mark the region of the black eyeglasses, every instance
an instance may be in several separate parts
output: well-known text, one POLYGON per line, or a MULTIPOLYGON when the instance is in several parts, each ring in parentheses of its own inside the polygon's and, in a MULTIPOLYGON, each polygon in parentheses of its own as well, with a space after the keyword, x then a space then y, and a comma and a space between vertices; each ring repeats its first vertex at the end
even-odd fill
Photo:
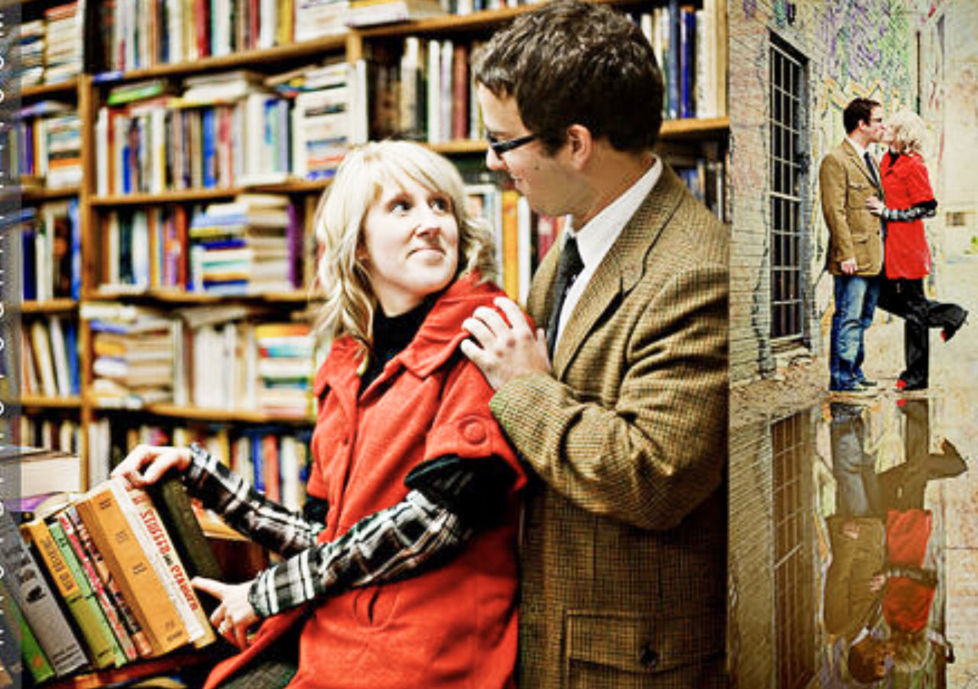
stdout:
POLYGON ((511 151, 528 143, 537 138, 537 134, 531 134, 502 141, 499 140, 494 136, 490 134, 487 138, 488 145, 497 157, 501 157, 504 153, 511 151))

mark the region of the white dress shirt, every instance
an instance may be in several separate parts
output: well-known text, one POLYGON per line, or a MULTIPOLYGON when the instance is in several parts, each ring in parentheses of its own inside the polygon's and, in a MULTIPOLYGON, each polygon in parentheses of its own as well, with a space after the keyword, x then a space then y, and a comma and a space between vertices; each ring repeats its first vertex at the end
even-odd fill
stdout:
POLYGON ((568 233, 575 237, 584 267, 568 291, 560 315, 556 341, 558 344, 565 326, 577 303, 597 269, 625 226, 654 187, 662 173, 663 165, 659 157, 654 157, 652 166, 637 181, 579 229, 574 229, 574 218, 569 216, 564 234, 564 242, 568 233))

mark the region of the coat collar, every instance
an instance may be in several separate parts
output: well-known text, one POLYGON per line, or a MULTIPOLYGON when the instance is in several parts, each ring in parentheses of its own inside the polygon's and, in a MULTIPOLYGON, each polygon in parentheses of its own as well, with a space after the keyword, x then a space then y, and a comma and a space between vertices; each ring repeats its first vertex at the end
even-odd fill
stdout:
MULTIPOLYGON (((879 189, 878 184, 874 180, 867 167, 866 162, 860 155, 848 138, 843 141, 843 149, 856 167, 861 171, 863 175, 875 188, 879 189)), ((872 160, 878 174, 881 178, 881 171, 870 153, 870 159, 872 160)))
MULTIPOLYGON (((615 301, 628 292, 638 283, 645 271, 645 260, 666 224, 675 212, 684 196, 685 188, 670 166, 664 165, 661 177, 626 225, 590 280, 569 319, 555 350, 552 364, 555 375, 560 379, 600 317, 615 301)), ((545 286, 544 313, 548 314, 552 308, 552 285, 555 278, 557 257, 550 255, 541 267, 539 279, 545 286)))
MULTIPOLYGON (((492 282, 483 282, 479 274, 474 271, 456 280, 437 300, 411 343, 391 360, 371 387, 388 378, 403 367, 419 377, 425 377, 442 365, 452 356, 459 345, 469 334, 461 328, 461 324, 479 305, 492 305, 493 298, 504 295, 492 282)), ((362 359, 356 342, 350 336, 343 336, 332 343, 330 353, 317 375, 312 391, 318 400, 327 388, 344 389, 359 385, 356 372, 362 359)))

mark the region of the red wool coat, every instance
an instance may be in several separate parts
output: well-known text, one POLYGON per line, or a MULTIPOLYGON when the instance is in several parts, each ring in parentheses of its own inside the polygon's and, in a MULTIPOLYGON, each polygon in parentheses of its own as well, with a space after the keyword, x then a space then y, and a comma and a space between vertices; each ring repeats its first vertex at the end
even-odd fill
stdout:
MULTIPOLYGON (((882 605, 884 617, 891 629, 907 632, 921 631, 926 626, 935 592, 934 588, 904 576, 890 576, 887 581, 882 605)), ((911 509, 906 511, 888 510, 886 528, 887 561, 892 565, 922 567, 931 530, 932 517, 929 510, 911 509)))
MULTIPOLYGON (((394 583, 354 589, 317 602, 301 633, 299 671, 288 687, 295 689, 409 689, 424 688, 495 689, 512 686, 517 647, 516 493, 526 480, 514 453, 487 407, 492 391, 477 368, 457 350, 466 335, 460 324, 478 305, 488 305, 503 292, 491 284, 476 285, 473 277, 461 278, 436 302, 413 341, 387 365, 363 395, 359 395, 358 358, 352 338, 337 339, 315 380, 314 390, 320 402, 312 444, 314 462, 307 493, 328 500, 330 507, 320 542, 336 539, 362 518, 401 501, 408 491, 403 480, 414 467, 427 460, 451 454, 478 461, 494 455, 507 461, 517 474, 510 511, 504 525, 481 532, 454 559, 432 571, 394 583)), ((243 666, 295 622, 298 610, 267 619, 250 648, 217 666, 206 684, 211 688, 243 666)))
MULTIPOLYGON (((885 245, 885 272, 888 279, 920 279, 929 274, 931 267, 931 255, 925 235, 923 221, 918 219, 910 222, 888 221, 885 245)), ((886 207, 897 209, 906 209, 935 198, 930 185, 927 170, 920 156, 916 154, 900 154, 892 165, 893 153, 887 152, 883 157, 880 164, 886 207)))

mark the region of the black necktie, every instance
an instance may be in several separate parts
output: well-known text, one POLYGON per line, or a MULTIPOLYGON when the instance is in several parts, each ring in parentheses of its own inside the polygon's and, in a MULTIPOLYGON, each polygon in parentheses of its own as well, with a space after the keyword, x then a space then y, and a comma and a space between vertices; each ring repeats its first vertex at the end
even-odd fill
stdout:
POLYGON ((865 150, 864 155, 864 159, 868 167, 870 174, 871 179, 876 187, 880 188, 880 181, 874 164, 871 156, 869 152, 865 150))
POLYGON ((559 258, 556 276, 553 288, 553 308, 551 312, 546 333, 549 353, 552 357, 555 346, 560 319, 560 314, 568 291, 576 278, 584 266, 577 245, 575 237, 568 235, 559 258))

